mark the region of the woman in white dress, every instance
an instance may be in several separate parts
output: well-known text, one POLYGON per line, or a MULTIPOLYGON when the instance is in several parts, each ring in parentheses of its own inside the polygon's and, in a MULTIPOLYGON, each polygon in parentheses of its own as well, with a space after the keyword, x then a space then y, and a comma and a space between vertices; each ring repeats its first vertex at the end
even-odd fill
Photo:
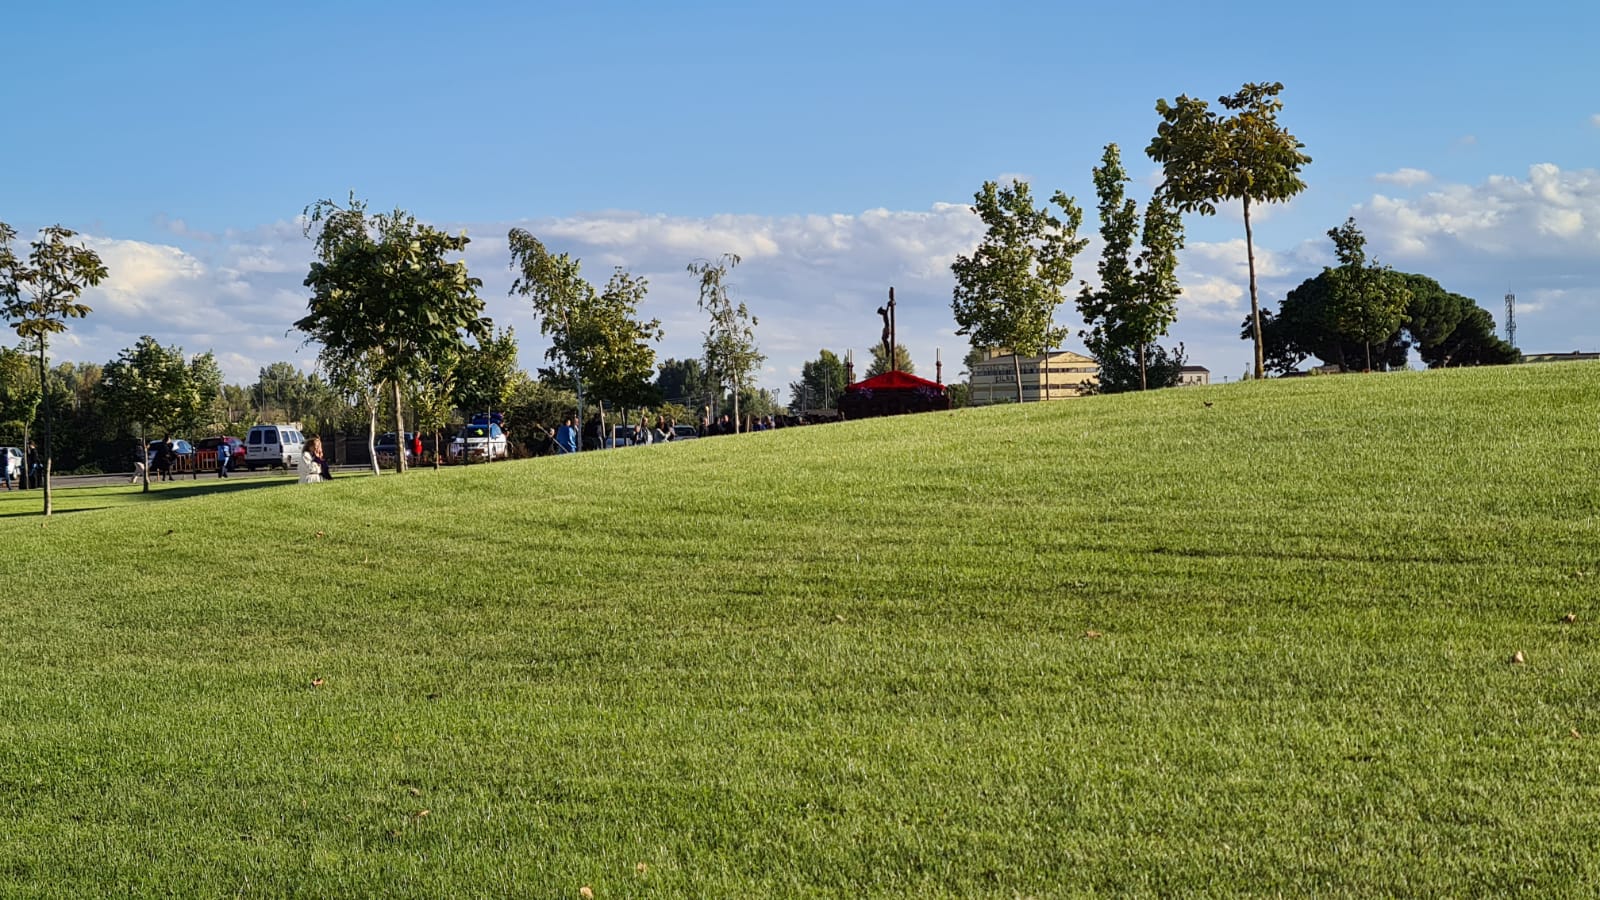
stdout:
POLYGON ((321 481, 322 455, 322 446, 320 436, 316 436, 303 445, 302 456, 300 463, 300 484, 317 483, 321 481))

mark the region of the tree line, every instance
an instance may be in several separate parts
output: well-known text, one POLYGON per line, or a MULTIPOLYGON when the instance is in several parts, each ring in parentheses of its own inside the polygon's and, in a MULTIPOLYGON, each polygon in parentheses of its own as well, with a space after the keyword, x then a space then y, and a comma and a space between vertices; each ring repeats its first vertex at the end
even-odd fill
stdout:
MULTIPOLYGON (((550 347, 536 377, 517 370, 515 334, 484 317, 480 281, 461 258, 471 238, 434 229, 402 209, 376 214, 352 194, 344 203, 323 199, 304 209, 304 232, 316 251, 303 285, 310 291, 306 314, 294 325, 318 351, 316 372, 304 376, 288 363, 274 363, 251 388, 224 384, 209 351, 191 358, 146 336, 105 365, 48 365, 49 342, 91 311, 81 295, 110 274, 98 256, 61 225, 44 228, 24 253, 15 248, 16 231, 0 221, 0 309, 22 343, 0 355, 0 437, 30 442, 37 425, 45 464, 44 511, 49 513, 56 426, 71 439, 62 459, 78 466, 115 465, 117 452, 105 448, 131 433, 240 430, 272 410, 296 421, 364 426, 371 451, 381 426, 437 432, 463 411, 504 410, 524 436, 559 421, 565 411, 653 406, 685 422, 703 414, 777 412, 777 397, 752 385, 764 357, 755 341, 756 315, 733 295, 734 253, 687 263, 708 322, 699 359, 656 361, 654 345, 664 336, 659 320, 641 317, 649 282, 617 266, 601 288, 584 277, 580 259, 553 253, 534 235, 517 227, 508 232, 514 295, 527 301, 550 347)), ((1184 362, 1183 346, 1160 346, 1176 319, 1184 214, 1214 215, 1220 202, 1242 204, 1252 310, 1241 335, 1254 343, 1253 377, 1291 370, 1310 355, 1349 368, 1393 368, 1414 346, 1428 365, 1473 365, 1514 361, 1517 351, 1495 338, 1489 313, 1424 276, 1394 272, 1366 257, 1364 237, 1352 220, 1330 231, 1339 263, 1287 294, 1277 312, 1261 310, 1254 263, 1252 205, 1287 201, 1306 188, 1300 173, 1311 161, 1300 141, 1279 123, 1281 83, 1251 83, 1211 104, 1185 95, 1156 101, 1157 129, 1145 151, 1164 177, 1140 213, 1117 144, 1108 144, 1093 174, 1102 247, 1095 286, 1081 281, 1075 304, 1086 325, 1078 333, 1100 366, 1099 390, 1107 392, 1174 385, 1184 362)), ((975 192, 973 209, 986 228, 977 248, 953 262, 953 319, 973 346, 963 363, 969 373, 985 348, 1006 348, 1016 359, 1058 347, 1070 330, 1053 322, 1088 239, 1078 237, 1084 212, 1061 190, 1037 206, 1027 182, 989 182, 975 192)), ((791 410, 831 406, 848 377, 837 354, 824 349, 790 386, 791 410)), ((868 376, 893 368, 913 372, 909 355, 876 349, 868 376)))

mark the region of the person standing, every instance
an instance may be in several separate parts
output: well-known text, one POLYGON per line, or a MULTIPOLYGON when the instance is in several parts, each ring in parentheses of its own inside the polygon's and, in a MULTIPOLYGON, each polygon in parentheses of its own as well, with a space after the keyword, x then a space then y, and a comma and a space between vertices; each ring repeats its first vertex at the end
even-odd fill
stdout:
POLYGON ((172 464, 176 454, 172 452, 170 436, 156 443, 153 452, 153 461, 158 474, 158 481, 169 481, 174 480, 171 472, 172 464))
POLYGON ((300 484, 320 483, 323 462, 322 453, 322 447, 320 435, 303 444, 300 465, 300 484))
POLYGON ((11 458, 9 448, 0 447, 0 481, 4 486, 7 492, 12 490, 11 458))
POLYGON ((218 445, 216 453, 218 469, 218 477, 223 478, 228 477, 228 468, 231 455, 231 448, 226 439, 223 439, 218 445))
POLYGON ((423 445, 420 433, 414 433, 412 438, 411 447, 411 465, 422 465, 423 449, 423 445))
POLYGON ((25 488, 38 488, 42 486, 43 467, 38 450, 35 444, 30 441, 27 450, 26 458, 28 479, 25 488))
POLYGON ((578 452, 577 441, 578 435, 574 417, 568 416, 561 427, 556 430, 554 437, 557 454, 569 454, 578 452))

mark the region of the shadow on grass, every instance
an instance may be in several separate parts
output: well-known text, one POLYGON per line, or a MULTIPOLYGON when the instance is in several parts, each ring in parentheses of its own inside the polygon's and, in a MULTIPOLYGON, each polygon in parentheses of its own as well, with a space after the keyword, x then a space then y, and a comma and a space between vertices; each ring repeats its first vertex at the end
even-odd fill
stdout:
MULTIPOLYGON (((52 516, 56 516, 174 500, 205 494, 229 494, 297 484, 294 480, 258 478, 254 479, 171 482, 160 488, 153 481, 151 491, 145 491, 140 487, 117 485, 73 489, 75 494, 71 499, 56 496, 52 516), (91 505, 73 505, 63 508, 63 502, 69 503, 80 498, 91 505), (114 498, 114 502, 93 502, 102 498, 114 498)), ((42 515, 42 495, 36 491, 26 492, 31 502, 25 502, 20 498, 0 508, 0 519, 42 515)))

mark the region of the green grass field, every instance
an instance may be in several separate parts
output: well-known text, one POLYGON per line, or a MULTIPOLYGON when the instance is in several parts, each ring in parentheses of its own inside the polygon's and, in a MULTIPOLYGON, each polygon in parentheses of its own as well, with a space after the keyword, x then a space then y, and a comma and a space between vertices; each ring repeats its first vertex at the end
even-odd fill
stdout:
POLYGON ((1265 382, 919 416, 312 486, 250 482, 62 491, 46 525, 35 494, 0 494, 0 623, 6 642, 0 677, 0 896, 482 896, 593 897, 1221 895, 1591 895, 1600 889, 1600 365, 1573 364, 1265 382))

